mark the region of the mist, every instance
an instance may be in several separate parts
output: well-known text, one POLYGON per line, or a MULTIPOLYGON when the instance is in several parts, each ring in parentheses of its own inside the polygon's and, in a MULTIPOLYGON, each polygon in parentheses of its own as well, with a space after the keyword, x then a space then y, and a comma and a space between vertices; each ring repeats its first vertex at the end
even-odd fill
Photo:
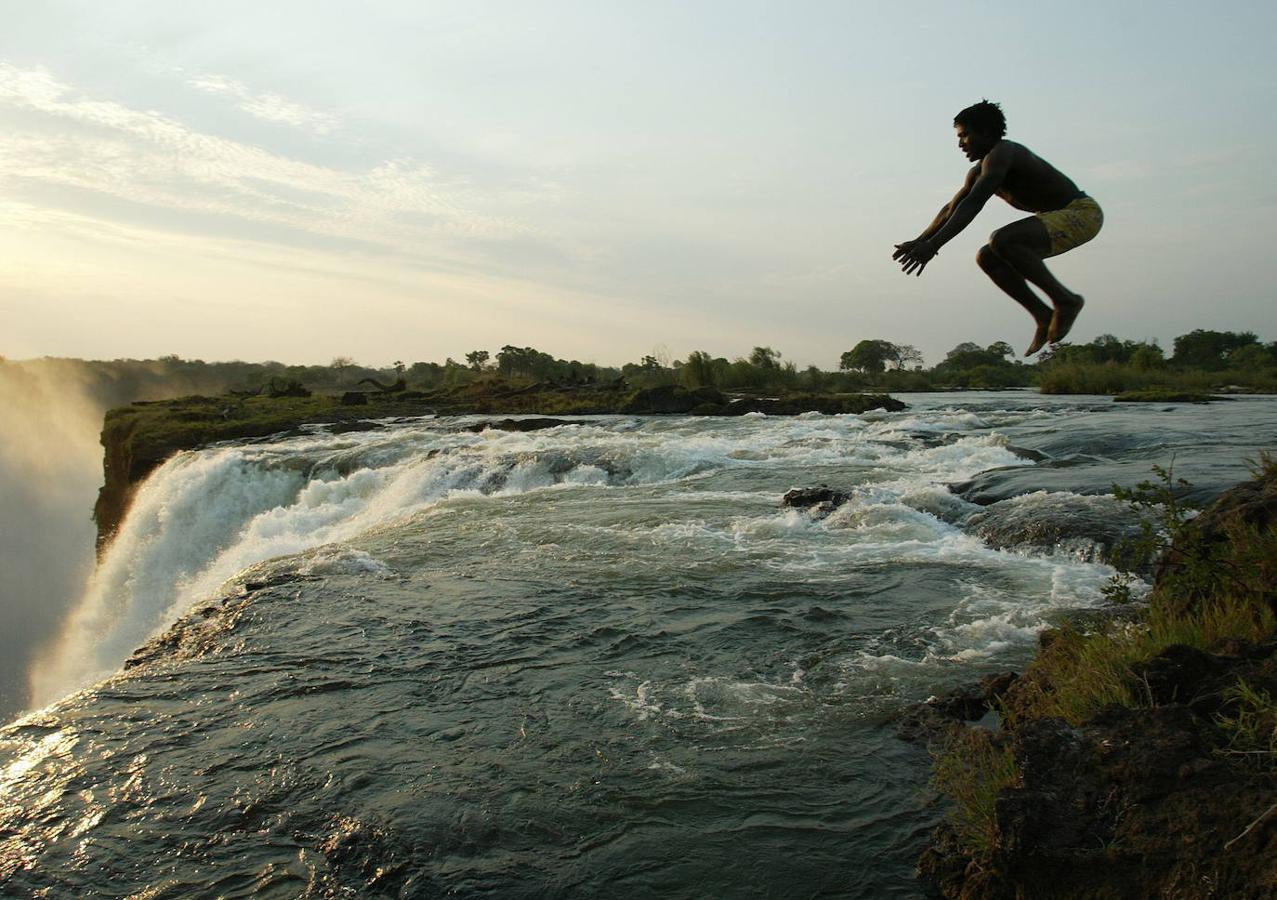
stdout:
POLYGON ((35 364, 6 363, 0 366, 0 565, 0 722, 8 720, 28 706, 27 668, 43 646, 53 640, 63 619, 80 595, 94 564, 94 526, 90 517, 101 475, 102 453, 98 440, 103 410, 102 402, 92 397, 82 369, 68 361, 40 361, 35 364))
POLYGON ((105 410, 137 400, 153 400, 193 393, 219 393, 243 378, 245 364, 186 365, 180 359, 92 361, 54 358, 14 361, 0 357, 0 722, 6 722, 31 706, 31 668, 57 647, 64 624, 81 602, 94 569, 96 528, 90 516, 103 476, 99 437, 105 410))

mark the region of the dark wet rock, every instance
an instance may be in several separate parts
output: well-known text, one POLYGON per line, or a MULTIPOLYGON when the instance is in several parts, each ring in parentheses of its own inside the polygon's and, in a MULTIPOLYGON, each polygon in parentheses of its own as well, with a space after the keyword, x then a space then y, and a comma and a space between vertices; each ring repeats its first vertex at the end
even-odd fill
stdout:
POLYGON ((1277 469, 1260 478, 1238 484, 1219 497, 1193 521, 1193 528, 1211 541, 1218 542, 1225 540, 1229 526, 1238 524, 1256 528, 1271 528, 1277 521, 1277 469))
POLYGON ((1136 678, 1143 681, 1153 702, 1158 704, 1189 703, 1203 690, 1209 690, 1212 681, 1228 668, 1227 663, 1221 658, 1187 645, 1175 644, 1168 647, 1148 661, 1132 666, 1136 678))
POLYGON ((945 897, 962 898, 1211 898, 1277 898, 1277 856, 1271 827, 1246 836, 1225 851, 1224 845, 1244 832, 1277 799, 1277 775, 1257 772, 1244 777, 1212 756, 1204 733, 1210 726, 1187 707, 1175 703, 1146 710, 1112 706, 1079 727, 1058 719, 1033 719, 1008 736, 1020 768, 1020 783, 1002 790, 995 802, 997 847, 979 863, 965 855, 951 827, 943 826, 920 862, 919 874, 945 897))
MULTIPOLYGON (((949 484, 950 491, 969 502, 984 506, 1015 497, 1040 491, 1064 493, 1087 496, 1111 494, 1115 483, 1130 487, 1149 479, 1149 461, 1142 459, 1121 462, 1097 455, 1071 454, 1064 457, 1053 457, 1033 465, 1004 467, 987 470, 968 480, 949 484)), ((1192 486, 1179 495, 1186 501, 1195 504, 1209 503, 1229 489, 1237 480, 1236 470, 1206 466, 1198 469, 1189 460, 1176 465, 1176 474, 1185 476, 1192 486)))
POLYGON ((797 394, 776 398, 745 397, 734 398, 720 414, 739 415, 755 412, 770 415, 795 415, 812 412, 828 415, 859 414, 879 409, 891 412, 901 411, 907 408, 906 404, 888 395, 880 394, 842 394, 836 395, 797 394))
POLYGON ((805 509, 813 509, 821 513, 828 513, 850 500, 850 494, 823 486, 812 488, 794 488, 786 492, 781 499, 784 506, 805 509))
POLYGON ((498 420, 480 422, 466 426, 461 430, 478 433, 489 429, 516 432, 528 432, 564 426, 576 426, 588 424, 586 422, 543 417, 517 419, 509 418, 498 420))
POLYGON ((1039 649, 1046 649, 1060 636, 1062 627, 1068 627, 1082 634, 1092 634, 1138 622, 1144 613, 1144 607, 1140 604, 1130 603, 1121 605, 1109 605, 1101 607, 1064 610, 1059 613, 1056 620, 1061 627, 1052 627, 1039 632, 1037 640, 1039 649))
POLYGON ((637 391, 629 397, 620 411, 629 414, 688 414, 712 416, 734 416, 756 413, 771 415, 794 415, 811 412, 830 415, 863 413, 875 409, 898 411, 906 408, 904 403, 888 395, 870 394, 793 394, 778 397, 728 396, 712 387, 688 388, 677 385, 665 385, 637 391))
POLYGON ((1048 461, 1051 457, 1047 454, 1034 449, 1012 445, 1007 445, 1007 449, 1018 457, 1036 462, 1048 461))
POLYGON ((978 537, 991 548, 1033 551, 1041 553, 1059 552, 1088 561, 1109 562, 1115 549, 1123 542, 1140 536, 1140 527, 1128 504, 1108 497, 1092 496, 1086 497, 1070 493, 1047 493, 1039 492, 993 503, 967 518, 963 525, 965 531, 978 537))
POLYGON ((385 426, 381 423, 365 420, 333 423, 325 427, 325 431, 330 434, 337 435, 348 433, 383 429, 385 426))
POLYGON ((981 678, 978 684, 957 688, 914 705, 905 711, 897 723, 897 734, 901 739, 911 741, 929 741, 945 734, 952 727, 979 720, 996 707, 998 703, 1019 677, 1015 672, 1006 671, 987 675, 981 678))
POLYGON ((716 409, 726 405, 728 399, 717 389, 706 387, 691 389, 676 385, 664 385, 635 392, 622 407, 621 412, 629 414, 686 414, 699 407, 712 407, 716 409))

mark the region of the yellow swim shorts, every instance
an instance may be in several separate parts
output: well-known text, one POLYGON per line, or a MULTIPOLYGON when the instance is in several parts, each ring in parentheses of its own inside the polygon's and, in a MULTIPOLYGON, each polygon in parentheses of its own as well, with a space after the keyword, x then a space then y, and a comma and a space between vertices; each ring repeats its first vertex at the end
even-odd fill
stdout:
POLYGON ((1036 214, 1037 218, 1044 224, 1050 237, 1051 243, 1048 257, 1061 254, 1091 240, 1100 230, 1103 223, 1103 213, 1097 202, 1089 196, 1082 195, 1060 209, 1036 214))

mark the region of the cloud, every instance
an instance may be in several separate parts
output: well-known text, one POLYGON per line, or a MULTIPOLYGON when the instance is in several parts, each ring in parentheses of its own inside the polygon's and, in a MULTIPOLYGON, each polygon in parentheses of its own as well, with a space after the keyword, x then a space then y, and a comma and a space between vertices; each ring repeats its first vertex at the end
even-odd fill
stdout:
MULTIPOLYGON (((33 184, 49 206, 57 205, 50 197, 62 191, 64 205, 83 210, 85 192, 156 209, 171 224, 176 213, 190 231, 199 232, 202 218, 232 219, 262 227, 244 233, 282 235, 298 233, 378 247, 418 262, 441 261, 477 265, 511 241, 546 241, 522 218, 504 212, 526 206, 526 187, 484 189, 460 179, 447 179, 433 168, 409 157, 385 160, 362 170, 351 171, 311 163, 213 134, 199 132, 162 113, 84 97, 43 70, 25 70, 0 61, 0 187, 29 195, 33 184), (4 123, 5 108, 17 113, 4 123)), ((273 95, 255 96, 260 115, 315 124, 314 114, 273 95)), ((241 86, 226 79, 204 79, 205 89, 242 98, 241 86)))
POLYGON ((339 120, 334 116, 316 111, 271 92, 255 93, 243 83, 217 75, 206 75, 188 80, 189 85, 210 94, 226 96, 236 100, 239 109, 257 118, 274 123, 297 127, 303 127, 319 135, 327 135, 341 126, 339 120))

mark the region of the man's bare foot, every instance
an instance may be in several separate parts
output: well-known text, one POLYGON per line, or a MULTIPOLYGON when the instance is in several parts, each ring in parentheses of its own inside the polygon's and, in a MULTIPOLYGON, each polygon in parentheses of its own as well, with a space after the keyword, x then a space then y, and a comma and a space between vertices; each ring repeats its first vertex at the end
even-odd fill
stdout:
POLYGON ((1048 334, 1053 318, 1048 317, 1044 320, 1037 320, 1037 325, 1034 336, 1030 345, 1023 355, 1026 357, 1031 356, 1040 350, 1048 342, 1048 334))
POLYGON ((1048 333, 1048 341, 1053 344, 1063 340, 1070 331, 1077 317, 1084 305, 1084 300, 1081 295, 1073 294, 1074 301, 1068 302, 1057 302, 1048 333))

